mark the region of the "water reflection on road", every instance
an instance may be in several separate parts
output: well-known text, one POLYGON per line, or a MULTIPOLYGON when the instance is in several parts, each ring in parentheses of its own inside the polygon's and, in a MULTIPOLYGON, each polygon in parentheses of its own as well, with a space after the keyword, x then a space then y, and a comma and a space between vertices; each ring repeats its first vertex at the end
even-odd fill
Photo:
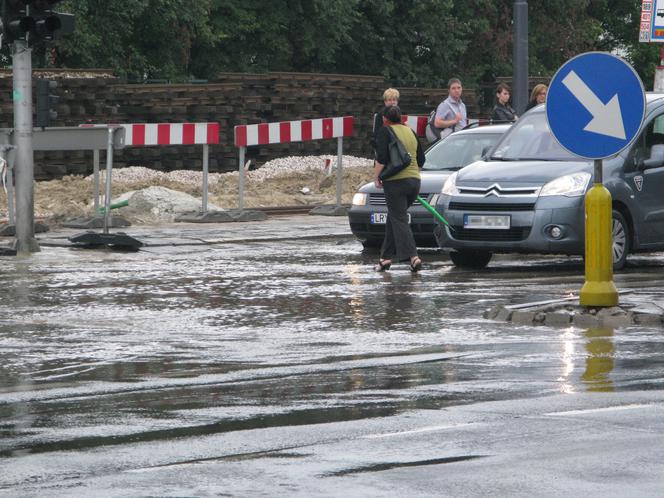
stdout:
MULTIPOLYGON (((324 242, 307 240, 157 249, 131 254, 49 249, 26 260, 5 260, 0 275, 0 420, 0 457, 8 473, 0 481, 7 488, 31 490, 30 476, 19 468, 22 457, 66 450, 120 450, 99 468, 79 460, 81 478, 131 469, 138 465, 169 465, 169 452, 141 453, 140 463, 119 455, 142 443, 190 440, 195 448, 199 438, 259 429, 360 420, 393 415, 417 409, 438 409, 453 405, 584 391, 617 391, 664 387, 664 340, 659 329, 584 330, 518 326, 481 319, 483 310, 497 303, 520 303, 565 296, 580 289, 583 279, 580 263, 551 259, 524 261, 502 259, 488 273, 455 270, 444 255, 425 253, 425 271, 412 275, 404 265, 381 275, 370 270, 374 255, 361 255, 355 241, 324 242)), ((657 262, 647 278, 653 295, 661 298, 662 271, 657 262)), ((620 287, 644 283, 637 268, 616 277, 620 287)), ((232 444, 213 455, 201 450, 196 459, 233 454, 232 444)), ((50 471, 33 459, 37 474, 45 478, 50 471)))

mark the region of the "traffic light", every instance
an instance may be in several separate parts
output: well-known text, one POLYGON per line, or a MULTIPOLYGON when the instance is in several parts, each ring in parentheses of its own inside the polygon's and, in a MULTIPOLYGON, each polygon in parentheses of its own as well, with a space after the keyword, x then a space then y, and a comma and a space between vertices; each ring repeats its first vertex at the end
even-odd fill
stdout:
POLYGON ((53 40, 60 34, 66 34, 74 31, 74 15, 56 12, 52 8, 62 0, 29 0, 31 3, 30 14, 34 21, 34 31, 38 39, 49 41, 53 40))
POLYGON ((17 40, 35 41, 39 40, 52 41, 59 35, 74 32, 75 23, 73 14, 60 13, 53 10, 54 6, 62 0, 2 0, 2 33, 6 42, 11 43, 17 40))
POLYGON ((56 119, 58 115, 56 109, 57 104, 59 100, 58 96, 51 94, 51 91, 57 88, 57 82, 53 80, 42 79, 38 79, 36 86, 36 113, 35 126, 40 127, 46 127, 51 125, 52 120, 56 119))
POLYGON ((35 22, 34 18, 30 17, 28 13, 28 5, 32 3, 32 0, 3 0, 2 7, 2 19, 3 35, 4 41, 11 43, 16 40, 25 40, 29 32, 33 31, 35 27, 35 22))

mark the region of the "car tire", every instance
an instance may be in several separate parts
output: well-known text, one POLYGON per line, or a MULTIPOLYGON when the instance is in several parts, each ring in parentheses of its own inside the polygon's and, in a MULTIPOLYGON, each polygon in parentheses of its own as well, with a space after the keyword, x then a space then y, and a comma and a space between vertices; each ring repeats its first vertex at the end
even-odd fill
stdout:
POLYGON ((460 251, 450 251, 450 258, 455 266, 462 268, 477 269, 481 269, 486 267, 492 258, 492 253, 488 251, 476 250, 464 250, 460 251))
POLYGON ((612 248, 613 270, 620 270, 625 267, 627 256, 630 251, 630 245, 631 235, 629 225, 620 211, 614 210, 612 212, 612 248))

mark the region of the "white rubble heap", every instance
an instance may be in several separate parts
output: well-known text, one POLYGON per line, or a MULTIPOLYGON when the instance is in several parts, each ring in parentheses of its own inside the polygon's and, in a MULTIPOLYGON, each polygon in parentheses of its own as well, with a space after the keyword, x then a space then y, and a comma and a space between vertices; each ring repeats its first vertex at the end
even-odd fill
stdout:
MULTIPOLYGON (((310 170, 321 171, 326 160, 330 161, 331 169, 336 169, 337 157, 330 155, 320 156, 291 156, 275 159, 267 162, 258 169, 245 172, 245 177, 250 180, 263 181, 271 178, 286 177, 298 173, 305 173, 310 170)), ((156 184, 165 181, 170 181, 197 186, 202 184, 202 171, 180 170, 169 172, 164 172, 137 166, 113 169, 113 183, 134 183, 147 181, 156 184)), ((373 166, 373 160, 351 156, 342 156, 342 169, 359 168, 366 168, 373 166)), ((223 173, 208 173, 208 185, 213 185, 225 179, 231 179, 238 176, 238 171, 223 173)), ((101 182, 105 182, 105 172, 101 170, 100 175, 101 182)), ((90 175, 85 179, 92 181, 94 176, 90 175)))
MULTIPOLYGON (((180 215, 200 211, 202 199, 174 189, 181 188, 189 190, 202 186, 202 171, 182 170, 164 172, 138 166, 130 167, 113 169, 112 183, 116 187, 125 186, 151 186, 129 191, 113 198, 112 203, 128 200, 130 206, 119 209, 116 213, 129 219, 134 223, 150 223, 171 222, 180 215), (163 187, 168 184, 170 188, 163 187)), ((314 196, 311 187, 334 184, 336 174, 337 156, 290 156, 269 161, 256 170, 245 171, 246 184, 264 190, 284 189, 308 198, 313 203, 319 202, 324 203, 332 201, 322 194, 314 196), (311 186, 301 185, 291 185, 290 180, 303 182, 302 177, 311 182, 311 186)), ((350 176, 356 177, 353 181, 358 182, 357 177, 361 179, 360 184, 347 185, 352 191, 369 178, 374 160, 343 155, 342 168, 346 180, 350 180, 350 176)), ((231 186, 234 191, 239 184, 238 171, 223 173, 209 173, 208 178, 209 191, 213 191, 217 185, 231 186)), ((212 211, 221 211, 225 209, 212 203, 214 196, 210 195, 207 208, 212 211)), ((104 191, 105 175, 103 170, 100 174, 101 191, 104 191)), ((93 175, 85 177, 85 181, 93 182, 93 175)), ((288 204, 292 204, 298 202, 296 198, 288 204)))

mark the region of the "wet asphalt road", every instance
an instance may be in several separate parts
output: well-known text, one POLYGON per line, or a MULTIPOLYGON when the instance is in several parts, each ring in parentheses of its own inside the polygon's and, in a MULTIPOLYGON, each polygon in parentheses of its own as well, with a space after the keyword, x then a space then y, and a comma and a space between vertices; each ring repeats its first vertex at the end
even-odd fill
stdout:
MULTIPOLYGON (((593 329, 528 327, 482 320, 482 311, 492 305, 537 301, 577 293, 583 282, 582 261, 559 258, 499 258, 486 273, 455 270, 446 256, 426 251, 424 272, 413 276, 404 265, 382 275, 370 270, 376 254, 365 254, 351 237, 290 239, 172 247, 150 247, 136 254, 49 247, 27 259, 3 258, 0 282, 0 496, 534 496, 588 495, 593 496, 661 496, 664 485, 664 334, 661 328, 593 329)), ((618 289, 633 288, 664 300, 664 256, 650 255, 638 258, 615 279, 618 289)))

